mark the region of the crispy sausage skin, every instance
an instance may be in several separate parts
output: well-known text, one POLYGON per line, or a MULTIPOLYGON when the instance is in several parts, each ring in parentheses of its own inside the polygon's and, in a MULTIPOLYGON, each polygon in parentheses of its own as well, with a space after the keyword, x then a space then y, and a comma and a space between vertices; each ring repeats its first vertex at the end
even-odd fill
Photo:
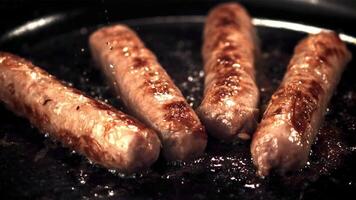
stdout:
POLYGON ((339 39, 338 35, 332 32, 322 32, 315 35, 311 35, 301 41, 296 47, 281 85, 273 95, 254 136, 251 146, 251 152, 254 163, 257 167, 260 176, 267 176, 272 169, 282 174, 286 172, 298 169, 304 166, 307 161, 310 149, 319 128, 322 122, 329 101, 345 67, 351 58, 351 55, 343 42, 339 39))
POLYGON ((249 15, 243 7, 235 3, 225 3, 214 8, 209 14, 206 20, 204 32, 204 40, 202 52, 204 64, 205 78, 205 87, 203 100, 197 111, 200 118, 207 129, 214 137, 225 140, 230 140, 237 137, 249 139, 248 133, 252 132, 256 124, 255 118, 258 113, 257 106, 259 99, 259 92, 255 80, 255 57, 259 51, 257 47, 257 37, 249 15))
POLYGON ((198 156, 204 151, 207 141, 207 137, 205 131, 193 109, 189 106, 184 97, 163 68, 159 64, 154 54, 149 50, 145 46, 133 30, 124 25, 114 25, 116 26, 105 27, 98 30, 91 35, 89 41, 93 57, 104 72, 127 107, 131 110, 133 114, 158 132, 163 145, 163 153, 167 160, 186 160, 198 156))
POLYGON ((21 116, 28 118, 32 124, 42 131, 47 133, 67 146, 79 152, 94 162, 108 168, 118 169, 122 172, 133 172, 150 166, 158 157, 160 149, 160 142, 157 134, 134 119, 122 113, 103 103, 88 97, 76 89, 66 86, 52 76, 28 61, 11 54, 0 52, 0 99, 5 105, 9 109, 21 116))

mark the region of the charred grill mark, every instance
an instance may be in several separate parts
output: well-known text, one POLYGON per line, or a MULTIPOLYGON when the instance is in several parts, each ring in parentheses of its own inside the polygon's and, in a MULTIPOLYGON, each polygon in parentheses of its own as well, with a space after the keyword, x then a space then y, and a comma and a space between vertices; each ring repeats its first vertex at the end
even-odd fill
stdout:
POLYGON ((301 57, 293 57, 287 67, 286 75, 287 74, 293 74, 293 76, 298 76, 305 77, 305 73, 307 72, 309 73, 313 73, 313 70, 320 67, 324 67, 324 64, 328 64, 327 65, 329 64, 327 63, 321 59, 319 57, 313 50, 312 52, 308 52, 301 55, 299 56, 301 57), (304 65, 299 65, 300 59, 303 59, 304 65), (301 67, 303 66, 303 70, 300 70, 300 66, 301 67), (307 68, 304 67, 307 65, 307 68))
POLYGON ((280 114, 284 113, 286 110, 290 109, 291 115, 291 122, 293 127, 298 133, 303 134, 306 130, 309 123, 310 125, 312 115, 317 109, 320 96, 325 92, 318 82, 314 80, 299 80, 300 84, 293 82, 288 85, 289 86, 279 88, 272 98, 272 102, 273 106, 272 110, 268 110, 264 116, 266 118, 280 114))
POLYGON ((165 78, 164 71, 156 70, 152 69, 156 62, 156 61, 152 60, 152 58, 140 58, 138 57, 133 59, 133 67, 137 69, 140 69, 145 68, 144 71, 144 80, 145 80, 140 87, 144 90, 150 94, 158 95, 163 94, 169 94, 170 92, 171 87, 172 83, 168 80, 165 78))
MULTIPOLYGON (((339 37, 334 33, 332 34, 335 34, 335 37, 326 39, 325 38, 321 39, 322 38, 318 38, 314 41, 312 41, 313 45, 314 45, 314 49, 308 50, 310 51, 306 53, 311 55, 311 57, 315 57, 315 58, 311 60, 319 61, 320 63, 324 63, 327 65, 325 66, 330 66, 330 58, 334 56, 339 57, 337 58, 344 57, 346 53, 345 50, 341 48, 343 47, 341 46, 336 46, 342 43, 339 37), (333 45, 329 44, 333 42, 333 45)), ((307 40, 306 40, 296 48, 296 51, 306 51, 304 50, 303 49, 303 44, 307 42, 307 40)), ((311 62, 313 61, 308 61, 311 62)))
POLYGON ((270 114, 272 115, 279 115, 283 113, 283 108, 281 107, 279 107, 270 114))
POLYGON ((298 133, 303 134, 308 126, 309 123, 310 125, 312 115, 317 108, 317 103, 311 99, 308 95, 305 94, 300 91, 296 91, 292 97, 293 98, 292 103, 292 110, 291 121, 294 128, 298 133))
POLYGON ((217 89, 213 90, 211 95, 209 103, 214 104, 222 102, 227 98, 232 97, 232 99, 237 98, 237 95, 245 95, 249 92, 247 89, 243 89, 239 87, 231 88, 230 88, 226 86, 222 86, 217 89))
POLYGON ((340 57, 344 57, 345 55, 343 51, 342 51, 338 48, 327 48, 325 51, 325 56, 328 57, 329 57, 333 55, 340 57))
POLYGON ((53 100, 49 98, 46 98, 42 104, 44 106, 49 102, 53 100))
POLYGON ((218 67, 214 70, 217 75, 217 78, 215 78, 219 81, 220 80, 224 80, 232 78, 232 77, 237 79, 235 80, 240 80, 244 74, 244 71, 236 69, 231 67, 225 68, 220 68, 218 67))
POLYGON ((187 127, 188 128, 192 128, 197 122, 193 116, 192 115, 191 110, 189 106, 186 102, 182 101, 175 101, 177 102, 172 102, 167 104, 163 106, 163 109, 167 111, 164 117, 165 120, 168 121, 172 122, 176 124, 181 124, 187 127), (180 123, 175 123, 175 122, 179 122, 180 123))
POLYGON ((156 95, 163 94, 169 94, 169 84, 166 82, 157 82, 153 84, 152 84, 150 88, 150 92, 156 95))
POLYGON ((224 98, 236 95, 236 94, 243 95, 247 93, 250 93, 253 89, 255 87, 252 81, 246 78, 246 79, 242 78, 245 76, 248 76, 245 71, 241 70, 238 70, 234 68, 216 68, 215 72, 217 75, 215 79, 216 79, 212 87, 214 88, 213 91, 211 95, 210 103, 216 103, 220 102, 225 99, 224 98))
POLYGON ((254 69, 248 64, 252 64, 247 60, 250 56, 244 52, 239 51, 237 50, 238 46, 233 44, 231 45, 226 45, 218 55, 216 61, 217 65, 221 65, 225 67, 233 67, 233 68, 237 67, 243 70, 247 73, 253 78, 254 76, 254 69))
POLYGON ((230 17, 232 16, 224 16, 222 17, 216 20, 218 20, 218 21, 216 25, 217 28, 222 27, 231 26, 237 29, 241 28, 240 27, 240 25, 236 19, 232 18, 230 17))
POLYGON ((212 21, 206 26, 205 39, 209 38, 210 41, 206 41, 205 52, 208 54, 218 50, 218 54, 214 60, 205 61, 206 65, 205 68, 217 74, 216 81, 213 87, 216 87, 220 89, 213 89, 210 98, 211 103, 218 103, 225 98, 237 94, 235 93, 249 92, 249 89, 253 89, 253 83, 245 79, 241 82, 240 78, 244 75, 248 75, 254 79, 254 69, 250 67, 250 63, 243 63, 247 61, 241 59, 250 56, 246 55, 244 51, 239 51, 240 44, 234 39, 229 39, 229 36, 236 30, 230 29, 218 29, 225 26, 239 29, 241 25, 236 16, 236 9, 241 10, 241 8, 232 4, 226 4, 214 10, 209 19, 207 19, 212 21))
POLYGON ((239 78, 243 75, 242 74, 236 70, 232 69, 230 70, 228 70, 223 73, 220 73, 216 79, 218 80, 215 82, 215 86, 219 87, 220 86, 227 86, 229 87, 234 86, 238 86, 240 85, 239 81, 240 82, 239 78))
POLYGON ((217 88, 212 92, 210 100, 210 103, 215 104, 220 102, 226 98, 231 96, 235 94, 237 91, 227 87, 221 87, 217 88))
POLYGON ((309 92, 313 98, 317 101, 319 100, 319 96, 324 93, 324 91, 320 84, 317 81, 313 80, 312 80, 309 85, 311 86, 308 89, 309 92))
POLYGON ((162 78, 153 78, 154 76, 158 76, 158 74, 153 72, 147 72, 146 75, 145 79, 146 79, 141 87, 144 88, 145 88, 145 90, 151 94, 159 95, 160 94, 169 94, 170 92, 170 83, 166 80, 162 78))
POLYGON ((223 86, 232 87, 232 88, 236 87, 240 85, 240 82, 238 76, 229 76, 225 78, 218 78, 214 85, 216 86, 214 87, 219 87, 223 86))
POLYGON ((272 97, 272 99, 263 115, 263 119, 267 119, 267 118, 282 114, 286 112, 288 112, 288 108, 289 106, 284 103, 286 102, 282 100, 286 100, 286 96, 283 94, 284 90, 284 89, 279 88, 277 91, 272 97))
POLYGON ((230 56, 226 54, 224 54, 220 56, 217 59, 217 63, 225 66, 232 66, 235 62, 235 60, 230 56))
POLYGON ((136 69, 146 67, 150 64, 149 63, 147 59, 148 58, 135 57, 133 60, 133 68, 136 69))

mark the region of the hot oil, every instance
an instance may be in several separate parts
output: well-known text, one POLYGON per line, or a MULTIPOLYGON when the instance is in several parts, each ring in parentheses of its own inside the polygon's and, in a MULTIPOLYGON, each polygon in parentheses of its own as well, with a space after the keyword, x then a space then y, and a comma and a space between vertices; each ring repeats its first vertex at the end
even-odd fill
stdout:
MULTIPOLYGON (((355 155, 356 141, 356 85, 353 78, 354 68, 348 67, 329 107, 325 120, 311 154, 310 159, 305 169, 282 177, 274 175, 265 179, 258 178, 252 163, 248 142, 224 143, 210 137, 205 155, 194 160, 185 162, 165 162, 162 157, 148 171, 131 175, 124 175, 112 170, 103 169, 90 163, 86 159, 43 136, 24 119, 15 116, 4 108, 0 107, 1 111, 7 119, 0 121, 0 158, 2 162, 0 170, 0 189, 11 197, 23 198, 88 199, 212 199, 290 199, 331 198, 333 194, 340 193, 347 194, 356 189, 355 183, 356 175, 354 171, 356 164, 352 159, 355 155)), ((17 52, 26 57, 56 76, 93 97, 106 102, 125 112, 129 111, 113 93, 92 60, 87 44, 89 35, 95 28, 83 28, 66 34, 50 37, 32 46, 25 45, 17 52)), ((202 23, 178 23, 152 24, 146 23, 133 26, 146 44, 157 56, 162 65, 172 77, 192 107, 196 108, 202 99, 204 74, 200 55, 202 23)), ((295 44, 305 35, 291 31, 268 28, 258 28, 262 43, 262 51, 257 69, 257 79, 261 94, 261 103, 260 108, 262 113, 271 95, 278 86, 281 80, 295 44)), ((351 49, 355 53, 355 46, 351 49)))

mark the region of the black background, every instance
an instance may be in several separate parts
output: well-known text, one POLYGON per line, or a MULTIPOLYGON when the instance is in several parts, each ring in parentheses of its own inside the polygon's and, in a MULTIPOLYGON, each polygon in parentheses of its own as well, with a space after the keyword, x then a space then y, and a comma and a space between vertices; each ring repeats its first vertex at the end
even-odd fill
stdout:
MULTIPOLYGON (((54 13, 63 12, 81 9, 91 9, 94 15, 102 15, 103 21, 105 17, 105 9, 108 15, 111 19, 136 18, 150 16, 183 15, 188 15, 192 14, 197 15, 206 13, 208 9, 214 5, 224 1, 212 0, 157 0, 153 1, 145 0, 46 0, 0 0, 0 33, 3 33, 12 28, 22 24, 29 20, 54 13)), ((350 0, 240 0, 255 17, 262 17, 300 22, 344 31, 348 33, 355 33, 356 11, 356 1, 350 0)))

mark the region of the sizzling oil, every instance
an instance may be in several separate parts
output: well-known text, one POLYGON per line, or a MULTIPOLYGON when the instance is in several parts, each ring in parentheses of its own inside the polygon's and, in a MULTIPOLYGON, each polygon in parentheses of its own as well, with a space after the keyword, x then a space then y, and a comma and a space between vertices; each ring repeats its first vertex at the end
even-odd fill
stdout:
MULTIPOLYGON (((328 109, 325 121, 320 131, 307 165, 303 170, 284 177, 273 176, 264 180, 257 178, 250 157, 249 142, 226 144, 210 138, 205 155, 188 162, 166 162, 162 158, 147 172, 126 176, 118 173, 114 170, 108 170, 93 165, 84 158, 41 135, 24 119, 17 117, 1 106, 1 114, 7 117, 0 121, 0 193, 6 198, 90 199, 204 199, 208 198, 241 199, 293 199, 330 198, 339 193, 347 194, 356 189, 355 161, 356 137, 356 87, 353 76, 355 70, 349 67, 345 73, 328 109)), ((42 39, 37 44, 25 44, 15 49, 10 50, 30 59, 40 66, 45 66, 48 71, 91 96, 109 103, 124 112, 128 111, 109 88, 100 72, 91 60, 87 45, 88 34, 95 29, 82 29, 65 34, 42 39)), ((159 60, 184 94, 191 106, 196 107, 201 101, 203 90, 203 76, 200 52, 202 23, 175 23, 174 24, 134 26, 148 47, 156 53, 159 60)), ((257 78, 261 94, 261 114, 272 93, 279 85, 295 44, 304 35, 295 32, 264 28, 258 28, 262 43, 262 53, 257 71, 257 78)))

